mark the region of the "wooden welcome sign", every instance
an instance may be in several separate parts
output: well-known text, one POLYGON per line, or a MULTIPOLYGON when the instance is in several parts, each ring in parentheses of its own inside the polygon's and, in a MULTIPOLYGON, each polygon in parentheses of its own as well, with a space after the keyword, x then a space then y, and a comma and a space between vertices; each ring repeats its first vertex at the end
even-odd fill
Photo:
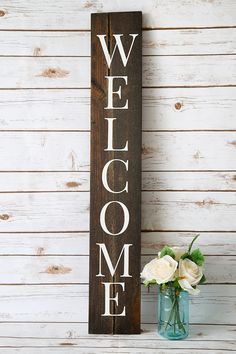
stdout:
POLYGON ((141 63, 142 45, 141 31, 142 23, 142 12, 125 12, 123 13, 108 13, 92 14, 91 61, 91 186, 90 209, 90 274, 89 297, 89 333, 126 334, 140 333, 140 267, 141 191, 141 129, 142 99, 141 95, 142 77, 141 63))

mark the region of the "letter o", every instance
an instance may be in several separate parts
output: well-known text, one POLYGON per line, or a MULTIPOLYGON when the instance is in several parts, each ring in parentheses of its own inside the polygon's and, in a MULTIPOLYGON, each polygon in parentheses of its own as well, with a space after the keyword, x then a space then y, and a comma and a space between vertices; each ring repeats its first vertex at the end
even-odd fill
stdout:
POLYGON ((128 209, 122 202, 116 201, 110 201, 104 205, 100 213, 100 224, 104 232, 105 232, 110 235, 114 236, 122 234, 127 228, 129 224, 129 213, 128 209), (120 232, 116 233, 111 233, 107 228, 105 220, 106 211, 109 205, 113 203, 116 203, 120 205, 122 207, 124 214, 124 223, 122 228, 120 232))

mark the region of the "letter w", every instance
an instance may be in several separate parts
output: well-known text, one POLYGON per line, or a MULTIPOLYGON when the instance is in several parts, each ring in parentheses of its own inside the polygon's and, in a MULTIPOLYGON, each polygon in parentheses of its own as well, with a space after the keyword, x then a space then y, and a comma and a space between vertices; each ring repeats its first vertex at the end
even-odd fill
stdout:
POLYGON ((112 54, 109 53, 105 39, 106 35, 97 35, 98 39, 99 38, 103 51, 105 57, 107 62, 108 67, 110 68, 117 46, 124 66, 126 67, 136 36, 137 38, 138 34, 130 34, 128 35, 132 37, 132 42, 128 52, 127 56, 126 56, 123 45, 121 41, 121 36, 122 38, 123 34, 114 34, 113 37, 115 37, 116 44, 115 45, 112 54))
POLYGON ((120 276, 123 277, 131 277, 133 276, 129 275, 129 247, 133 245, 131 244, 125 244, 122 249, 116 264, 114 268, 112 264, 112 263, 105 244, 103 243, 96 243, 99 247, 99 274, 95 275, 98 276, 104 276, 102 277, 106 276, 102 274, 101 268, 101 264, 102 252, 103 254, 110 272, 111 276, 114 276, 115 273, 123 253, 124 253, 124 270, 123 275, 120 276))

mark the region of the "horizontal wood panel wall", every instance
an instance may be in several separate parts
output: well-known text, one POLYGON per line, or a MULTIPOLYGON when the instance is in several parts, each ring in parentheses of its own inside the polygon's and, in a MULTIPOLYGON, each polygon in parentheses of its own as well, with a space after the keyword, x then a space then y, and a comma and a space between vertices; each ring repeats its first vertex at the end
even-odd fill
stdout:
MULTIPOLYGON (((91 353, 85 336, 87 332, 89 221, 90 57, 90 12, 143 10, 143 138, 142 163, 142 264, 152 258, 164 244, 187 245, 196 233, 201 233, 197 243, 207 256, 207 284, 203 286, 200 296, 191 298, 191 318, 193 330, 208 334, 195 335, 205 344, 197 344, 197 353, 205 353, 206 348, 217 350, 232 350, 232 332, 235 328, 236 284, 235 270, 236 266, 236 118, 236 1, 175 0, 95 1, 53 0, 46 3, 37 1, 3 0, 0 5, 0 242, 0 337, 1 354, 22 354, 35 353, 75 353, 77 344, 83 348, 83 353, 91 353), (217 333, 217 339, 229 340, 223 348, 218 340, 216 348, 213 333, 217 333), (221 333, 214 324, 226 325, 223 339, 221 333)), ((148 327, 155 323, 156 291, 149 293, 142 289, 142 321, 148 327)), ((96 352, 108 353, 112 342, 103 342, 103 349, 98 338, 89 344, 96 348, 96 352)), ((180 352, 177 345, 165 346, 165 353, 190 353, 187 344, 182 344, 180 352)), ((127 344, 119 340, 120 348, 112 351, 121 353, 127 344)), ((133 340, 131 352, 139 352, 133 340)), ((140 348, 147 345, 139 341, 140 348)))

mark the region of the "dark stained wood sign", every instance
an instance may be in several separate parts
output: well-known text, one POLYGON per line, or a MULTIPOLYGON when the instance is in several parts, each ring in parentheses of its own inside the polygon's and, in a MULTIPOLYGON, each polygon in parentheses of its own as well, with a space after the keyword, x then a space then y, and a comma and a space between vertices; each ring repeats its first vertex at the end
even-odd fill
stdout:
POLYGON ((89 333, 115 334, 133 334, 140 333, 140 251, 141 217, 141 128, 142 102, 141 92, 142 82, 142 40, 141 36, 142 20, 142 12, 124 12, 120 13, 96 13, 91 16, 91 126, 91 163, 90 232, 90 273, 89 296, 89 333))

